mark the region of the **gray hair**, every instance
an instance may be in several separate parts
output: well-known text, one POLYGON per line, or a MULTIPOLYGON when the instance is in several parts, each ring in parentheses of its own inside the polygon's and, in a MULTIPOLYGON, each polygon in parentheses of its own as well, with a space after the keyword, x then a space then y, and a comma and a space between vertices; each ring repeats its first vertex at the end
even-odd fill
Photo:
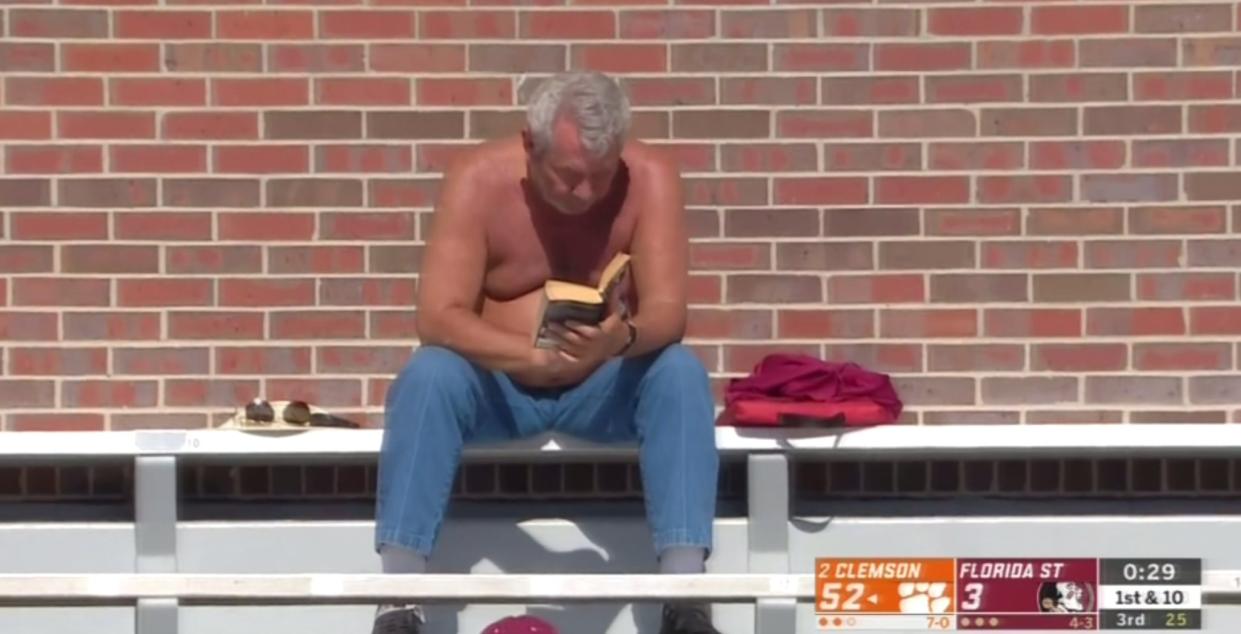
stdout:
POLYGON ((576 71, 560 74, 543 80, 530 95, 527 110, 527 121, 533 140, 535 154, 541 154, 550 146, 553 126, 560 116, 568 116, 578 127, 582 144, 587 151, 598 158, 614 150, 622 141, 630 126, 630 105, 625 93, 616 81, 601 73, 593 71, 576 71))

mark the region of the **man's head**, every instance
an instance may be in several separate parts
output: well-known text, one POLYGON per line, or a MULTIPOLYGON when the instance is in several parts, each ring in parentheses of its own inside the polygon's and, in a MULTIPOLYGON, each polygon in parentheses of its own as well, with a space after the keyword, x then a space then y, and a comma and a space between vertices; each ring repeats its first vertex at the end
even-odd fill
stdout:
POLYGON ((630 126, 629 101, 620 86, 612 79, 598 72, 582 71, 558 75, 542 81, 530 97, 527 112, 527 123, 523 136, 529 164, 529 176, 541 197, 563 213, 576 215, 584 212, 606 195, 619 167, 620 153, 630 126))

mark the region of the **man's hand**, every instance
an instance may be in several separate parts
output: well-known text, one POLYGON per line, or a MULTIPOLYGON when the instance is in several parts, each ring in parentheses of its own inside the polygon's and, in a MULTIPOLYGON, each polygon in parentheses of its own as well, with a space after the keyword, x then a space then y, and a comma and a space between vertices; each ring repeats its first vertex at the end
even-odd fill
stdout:
POLYGON ((618 353, 625 345, 628 335, 628 329, 618 313, 614 312, 597 326, 573 322, 549 324, 550 333, 557 343, 558 349, 574 363, 586 366, 592 370, 618 353))

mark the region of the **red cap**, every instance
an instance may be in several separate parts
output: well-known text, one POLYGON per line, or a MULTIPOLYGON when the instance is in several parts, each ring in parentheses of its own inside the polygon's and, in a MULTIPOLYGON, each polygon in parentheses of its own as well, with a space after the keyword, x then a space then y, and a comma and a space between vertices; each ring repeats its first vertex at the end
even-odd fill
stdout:
POLYGON ((523 615, 524 616, 507 617, 488 626, 483 630, 482 634, 558 634, 556 628, 546 621, 533 616, 523 615))

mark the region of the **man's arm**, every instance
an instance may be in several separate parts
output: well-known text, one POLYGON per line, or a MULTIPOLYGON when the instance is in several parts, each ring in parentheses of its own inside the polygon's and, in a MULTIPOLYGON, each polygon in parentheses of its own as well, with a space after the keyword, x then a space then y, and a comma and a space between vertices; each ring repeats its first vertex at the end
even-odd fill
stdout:
POLYGON ((686 330, 689 246, 680 173, 676 163, 659 150, 655 161, 648 167, 650 182, 643 200, 639 202, 642 211, 636 226, 631 248, 633 281, 639 298, 639 311, 632 320, 637 330, 637 337, 624 356, 639 356, 681 340, 686 330))
POLYGON ((526 338, 501 330, 486 322, 473 311, 482 287, 487 256, 482 207, 477 194, 480 167, 466 159, 457 161, 445 172, 421 266, 416 325, 421 343, 446 347, 487 368, 507 372, 525 370, 531 363, 533 346, 526 338))

